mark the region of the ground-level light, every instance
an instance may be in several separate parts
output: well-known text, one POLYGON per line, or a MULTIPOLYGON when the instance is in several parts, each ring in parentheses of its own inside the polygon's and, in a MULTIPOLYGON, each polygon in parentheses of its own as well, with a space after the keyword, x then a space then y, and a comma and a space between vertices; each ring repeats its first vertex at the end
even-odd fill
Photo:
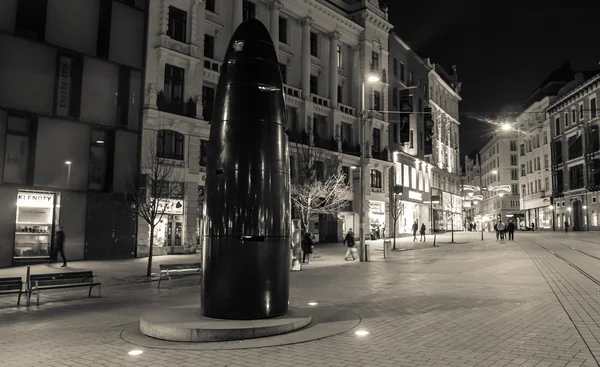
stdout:
POLYGON ((309 302, 308 305, 311 306, 316 306, 319 304, 316 302, 309 302))
POLYGON ((362 337, 372 334, 368 331, 364 330, 359 330, 355 332, 355 335, 361 337, 362 337))
POLYGON ((143 354, 143 351, 141 350, 132 350, 128 352, 128 355, 133 356, 137 356, 143 354))

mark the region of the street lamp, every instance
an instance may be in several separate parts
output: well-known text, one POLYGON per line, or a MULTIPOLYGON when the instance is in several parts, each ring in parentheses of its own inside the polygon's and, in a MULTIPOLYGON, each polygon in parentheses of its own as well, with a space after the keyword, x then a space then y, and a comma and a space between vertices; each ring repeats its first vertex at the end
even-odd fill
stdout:
POLYGON ((512 124, 506 123, 504 123, 501 125, 501 129, 504 131, 510 131, 514 128, 510 125, 512 124))
POLYGON ((366 142, 365 129, 367 114, 365 99, 365 95, 366 83, 375 83, 380 81, 380 77, 375 74, 371 74, 363 78, 361 85, 361 102, 360 125, 361 123, 360 132, 360 192, 359 199, 360 197, 359 214, 359 234, 360 238, 359 243, 359 257, 360 261, 369 261, 366 255, 365 236, 364 230, 365 214, 364 206, 365 198, 365 169, 366 153, 365 148, 366 142))
POLYGON ((67 161, 64 162, 67 167, 67 190, 69 187, 70 180, 71 168, 72 162, 67 160, 67 161))

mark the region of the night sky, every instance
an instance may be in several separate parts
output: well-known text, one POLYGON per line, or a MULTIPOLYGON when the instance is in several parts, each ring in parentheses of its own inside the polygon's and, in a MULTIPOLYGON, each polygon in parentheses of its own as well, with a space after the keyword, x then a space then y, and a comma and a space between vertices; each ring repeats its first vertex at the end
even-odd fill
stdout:
POLYGON ((577 70, 597 70, 600 60, 600 1, 595 1, 595 5, 586 6, 575 0, 561 2, 532 0, 493 2, 503 5, 492 5, 480 0, 440 1, 415 1, 393 0, 388 2, 390 20, 397 34, 423 58, 430 57, 433 62, 441 64, 447 72, 451 72, 451 65, 457 65, 459 80, 463 82, 461 93, 463 100, 459 105, 460 115, 461 160, 474 149, 479 149, 484 142, 481 136, 490 136, 490 125, 475 118, 480 115, 491 117, 498 115, 505 106, 523 103, 549 74, 567 60, 571 60, 571 66, 577 70))

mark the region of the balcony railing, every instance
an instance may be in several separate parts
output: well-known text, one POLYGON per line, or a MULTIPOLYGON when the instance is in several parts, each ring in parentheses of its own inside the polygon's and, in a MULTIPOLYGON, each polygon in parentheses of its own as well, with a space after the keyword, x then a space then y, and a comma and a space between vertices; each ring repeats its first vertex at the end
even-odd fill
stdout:
POLYGON ((288 130, 287 134, 288 136, 289 141, 292 142, 306 145, 310 144, 310 138, 307 132, 305 131, 298 131, 288 130))
POLYGON ((293 87, 284 84, 284 92, 286 96, 290 96, 298 98, 302 98, 302 90, 298 88, 293 87))
POLYGON ((311 94, 311 98, 313 102, 313 103, 326 107, 330 108, 331 104, 331 100, 327 99, 315 94, 311 94))
POLYGON ((350 106, 339 103, 338 105, 341 112, 349 115, 356 116, 356 109, 350 106))
POLYGON ((170 99, 164 96, 164 94, 162 91, 158 93, 157 100, 157 107, 159 111, 161 111, 192 118, 197 118, 196 113, 196 102, 191 98, 186 102, 180 99, 170 99))
POLYGON ((334 151, 339 151, 338 144, 337 140, 333 138, 327 139, 329 138, 321 138, 317 136, 314 137, 314 142, 315 146, 321 148, 334 151))
POLYGON ((205 57, 204 64, 204 68, 207 69, 217 72, 220 72, 220 68, 222 63, 218 61, 205 57))
POLYGON ((360 156, 360 145, 353 145, 346 142, 342 142, 342 151, 343 153, 357 156, 360 156))

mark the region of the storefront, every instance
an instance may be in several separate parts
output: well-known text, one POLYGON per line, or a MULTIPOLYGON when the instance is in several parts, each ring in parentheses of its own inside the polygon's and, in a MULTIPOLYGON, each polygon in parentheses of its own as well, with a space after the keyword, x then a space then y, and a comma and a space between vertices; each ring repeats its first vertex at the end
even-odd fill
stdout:
POLYGON ((433 231, 459 231, 464 229, 463 214, 463 198, 459 195, 453 194, 436 189, 433 189, 433 195, 440 198, 440 203, 433 203, 433 222, 432 220, 433 231))
POLYGON ((398 233, 412 233, 412 229, 413 225, 416 221, 420 229, 421 224, 425 223, 426 227, 430 227, 430 197, 429 193, 411 189, 404 187, 398 187, 399 192, 401 188, 401 200, 403 207, 402 214, 399 218, 397 228, 398 233))
POLYGON ((13 263, 24 263, 50 259, 52 253, 53 235, 55 227, 58 223, 60 204, 60 194, 49 192, 30 191, 20 190, 17 195, 13 256, 13 263))
POLYGON ((378 239, 383 237, 385 229, 386 218, 385 207, 385 202, 381 201, 374 201, 370 200, 369 203, 369 219, 371 238, 374 239, 378 239))
POLYGON ((167 253, 169 253, 169 247, 182 246, 183 216, 183 200, 167 199, 160 199, 158 202, 158 213, 164 213, 161 219, 155 228, 154 235, 154 246, 161 247, 166 247, 167 253))
POLYGON ((530 227, 532 222, 535 224, 536 228, 552 229, 552 209, 550 209, 551 201, 549 198, 535 198, 537 199, 523 200, 524 208, 524 218, 522 219, 526 225, 526 227, 530 227))

